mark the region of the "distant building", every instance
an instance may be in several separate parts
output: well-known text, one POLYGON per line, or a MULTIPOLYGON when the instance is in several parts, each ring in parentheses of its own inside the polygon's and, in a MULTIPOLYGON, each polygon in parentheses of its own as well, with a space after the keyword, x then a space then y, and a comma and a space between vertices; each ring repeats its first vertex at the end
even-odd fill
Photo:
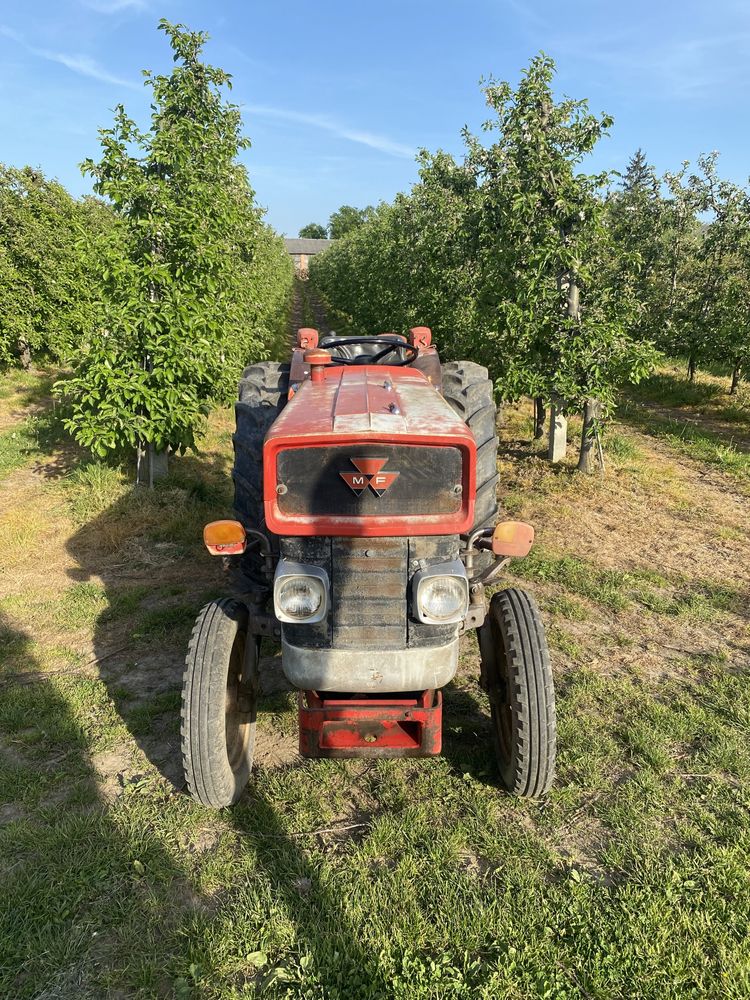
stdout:
POLYGON ((292 238, 284 240, 287 251, 293 258, 296 273, 301 277, 306 278, 308 273, 308 265, 310 257, 322 252, 332 244, 333 240, 325 239, 292 238))

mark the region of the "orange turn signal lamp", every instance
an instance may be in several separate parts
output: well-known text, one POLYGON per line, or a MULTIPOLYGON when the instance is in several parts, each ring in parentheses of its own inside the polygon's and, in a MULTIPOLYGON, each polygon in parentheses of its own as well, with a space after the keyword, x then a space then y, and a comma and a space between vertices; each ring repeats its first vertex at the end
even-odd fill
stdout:
POLYGON ((209 553, 216 556, 242 554, 246 549, 246 535, 244 527, 239 521, 227 519, 210 522, 205 525, 203 533, 204 543, 209 553))
POLYGON ((503 521, 496 526, 492 538, 492 552, 498 556, 517 558, 527 556, 534 542, 534 528, 528 523, 517 521, 503 521))

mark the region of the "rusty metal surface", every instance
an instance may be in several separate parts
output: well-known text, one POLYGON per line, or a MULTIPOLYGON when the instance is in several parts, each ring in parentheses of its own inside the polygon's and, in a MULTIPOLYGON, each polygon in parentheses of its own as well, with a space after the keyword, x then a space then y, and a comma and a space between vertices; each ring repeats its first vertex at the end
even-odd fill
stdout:
POLYGON ((456 635, 455 625, 428 625, 409 617, 408 600, 411 578, 418 569, 457 558, 460 546, 459 536, 446 536, 414 536, 404 539, 381 538, 371 539, 312 537, 280 538, 281 557, 291 561, 319 566, 326 570, 332 583, 331 607, 327 621, 316 624, 284 624, 284 637, 293 646, 308 648, 327 648, 333 645, 333 623, 335 617, 338 640, 343 639, 347 645, 357 642, 362 651, 381 649, 384 638, 395 641, 396 637, 381 634, 379 626, 399 625, 398 645, 413 648, 446 646, 456 635), (360 631, 358 636, 345 631, 351 624, 360 631), (406 643, 400 623, 406 618, 406 643), (402 542, 407 542, 407 553, 403 551, 402 542), (336 570, 333 557, 334 543, 336 570))
POLYGON ((277 482, 285 488, 282 494, 277 491, 277 505, 281 516, 326 516, 381 517, 388 514, 399 516, 433 514, 459 515, 462 507, 462 453, 456 447, 405 446, 387 445, 387 458, 382 453, 384 445, 364 444, 356 446, 305 448, 291 448, 280 451, 277 460, 277 482), (371 474, 368 463, 379 471, 371 474))
MULTIPOLYGON (((305 381, 271 427, 264 446, 265 515, 268 528, 279 535, 344 535, 365 537, 410 535, 418 530, 423 534, 451 534, 466 531, 474 519, 476 447, 472 433, 422 373, 413 369, 387 366, 361 366, 356 368, 326 368, 322 382, 305 381), (370 513, 366 516, 333 514, 327 515, 291 514, 280 511, 277 487, 284 488, 277 475, 277 456, 283 449, 358 445, 408 445, 432 447, 449 446, 459 449, 462 457, 460 508, 452 514, 401 515, 370 513)), ((383 457, 388 458, 388 449, 383 447, 383 457)))
POLYGON ((363 540, 356 538, 332 538, 332 646, 337 648, 367 650, 403 649, 407 645, 406 628, 407 601, 408 543, 406 538, 385 537, 363 540))
POLYGON ((442 688, 454 677, 458 664, 458 637, 445 646, 433 647, 390 649, 373 649, 309 648, 293 646, 287 641, 285 629, 282 635, 282 667, 284 674, 293 686, 302 689, 336 690, 352 693, 372 693, 412 691, 428 685, 432 688, 442 688))
POLYGON ((442 697, 439 691, 425 690, 410 697, 370 700, 321 695, 313 691, 299 692, 300 753, 307 757, 349 758, 356 757, 374 758, 383 757, 430 756, 440 754, 442 739, 442 697))

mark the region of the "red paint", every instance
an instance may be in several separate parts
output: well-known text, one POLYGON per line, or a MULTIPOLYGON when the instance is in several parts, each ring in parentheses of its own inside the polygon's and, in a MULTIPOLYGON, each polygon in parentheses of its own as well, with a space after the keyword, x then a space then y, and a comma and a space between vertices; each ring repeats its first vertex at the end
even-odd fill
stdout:
POLYGON ((370 476, 377 475, 386 463, 387 459, 375 458, 351 458, 351 461, 360 472, 370 476))
POLYGON ((350 460, 358 471, 354 473, 350 472, 341 472, 340 476, 355 493, 360 494, 369 486, 378 497, 382 496, 399 476, 399 472, 381 471, 386 463, 388 458, 351 458, 350 460))
POLYGON ((310 378, 312 382, 318 384, 324 381, 325 377, 325 367, 332 363, 332 358, 330 353, 324 349, 316 348, 305 351, 304 356, 304 362, 310 366, 310 378))
POLYGON ((438 755, 441 751, 442 733, 442 695, 440 691, 427 690, 414 697, 374 698, 370 699, 344 696, 332 697, 312 691, 299 692, 300 753, 307 757, 381 757, 438 755))
POLYGON ((319 335, 317 330, 313 328, 300 328, 297 333, 297 338, 296 342, 297 346, 305 350, 317 348, 319 341, 319 335))
MULTIPOLYGON (((314 385, 304 381, 268 432, 264 446, 264 502, 266 526, 276 534, 290 536, 326 535, 363 537, 458 534, 468 531, 473 524, 476 481, 476 446, 470 430, 419 370, 395 366, 334 366, 321 369, 321 381, 314 385), (279 511, 276 489, 278 483, 276 465, 279 452, 289 448, 309 448, 335 445, 352 446, 352 456, 357 459, 357 447, 364 444, 458 447, 462 454, 462 505, 454 514, 428 514, 379 517, 289 515, 279 511)), ((388 489, 392 481, 371 485, 375 491, 388 489)), ((386 469, 387 474, 398 473, 398 469, 386 469)))
POLYGON ((430 328, 422 326, 413 328, 409 330, 411 344, 421 350, 428 348, 431 344, 432 335, 430 328))

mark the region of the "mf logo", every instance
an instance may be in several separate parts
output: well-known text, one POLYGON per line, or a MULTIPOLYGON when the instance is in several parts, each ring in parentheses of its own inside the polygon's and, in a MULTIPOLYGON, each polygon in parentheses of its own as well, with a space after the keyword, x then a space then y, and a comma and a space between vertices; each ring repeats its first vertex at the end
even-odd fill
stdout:
POLYGON ((399 475, 399 472, 392 472, 382 471, 388 458, 350 458, 351 463, 355 466, 357 472, 340 472, 341 477, 358 496, 369 486, 378 498, 390 487, 399 475))

